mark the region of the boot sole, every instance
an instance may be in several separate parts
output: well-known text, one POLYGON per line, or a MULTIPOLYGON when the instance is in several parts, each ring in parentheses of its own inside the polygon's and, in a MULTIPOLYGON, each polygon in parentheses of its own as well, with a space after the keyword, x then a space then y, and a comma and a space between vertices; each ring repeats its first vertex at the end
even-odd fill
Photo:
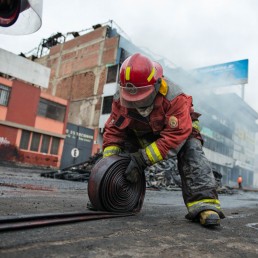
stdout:
POLYGON ((200 219, 200 221, 201 225, 206 227, 213 226, 219 226, 220 224, 220 218, 216 217, 218 216, 211 216, 213 215, 209 216, 208 218, 204 219, 200 219))
POLYGON ((200 219, 200 224, 203 226, 207 227, 212 226, 220 226, 220 219, 214 219, 210 218, 212 219, 206 219, 205 221, 201 221, 200 219))

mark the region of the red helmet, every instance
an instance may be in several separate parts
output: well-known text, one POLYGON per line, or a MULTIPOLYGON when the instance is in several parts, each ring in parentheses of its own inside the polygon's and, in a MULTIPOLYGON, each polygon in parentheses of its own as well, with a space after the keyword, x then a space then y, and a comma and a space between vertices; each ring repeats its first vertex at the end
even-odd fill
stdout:
POLYGON ((120 96, 121 104, 126 107, 133 108, 145 107, 151 105, 157 93, 154 85, 155 85, 159 78, 161 78, 163 74, 163 70, 160 64, 153 62, 148 58, 138 53, 136 53, 125 60, 122 65, 120 69, 120 96))

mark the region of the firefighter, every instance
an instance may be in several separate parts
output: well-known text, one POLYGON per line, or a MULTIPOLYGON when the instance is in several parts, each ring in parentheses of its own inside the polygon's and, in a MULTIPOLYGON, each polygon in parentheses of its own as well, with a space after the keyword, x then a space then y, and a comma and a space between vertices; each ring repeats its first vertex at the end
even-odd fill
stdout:
POLYGON ((240 189, 242 189, 242 180, 243 182, 242 176, 239 176, 237 180, 239 188, 240 189))
POLYGON ((122 64, 120 71, 120 89, 115 95, 113 101, 111 114, 105 125, 105 130, 103 136, 103 158, 113 155, 120 155, 124 152, 128 152, 131 160, 125 172, 125 178, 132 183, 136 182, 140 172, 144 174, 144 169, 160 161, 178 160, 178 167, 182 182, 182 188, 183 198, 188 211, 186 218, 193 221, 198 221, 204 226, 215 226, 220 225, 220 219, 224 217, 220 204, 216 190, 216 184, 210 163, 205 156, 202 147, 203 142, 200 132, 198 117, 201 115, 193 111, 192 97, 187 95, 176 85, 167 80, 163 75, 163 69, 160 64, 152 61, 147 57, 141 54, 136 53, 126 59, 122 64))

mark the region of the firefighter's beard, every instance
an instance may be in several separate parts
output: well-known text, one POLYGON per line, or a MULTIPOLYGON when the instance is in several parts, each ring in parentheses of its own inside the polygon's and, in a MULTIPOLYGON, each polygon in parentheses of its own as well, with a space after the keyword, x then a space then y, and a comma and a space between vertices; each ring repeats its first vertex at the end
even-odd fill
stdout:
POLYGON ((154 105, 152 104, 151 106, 142 108, 136 108, 136 109, 141 116, 145 117, 150 116, 148 115, 152 112, 154 105))

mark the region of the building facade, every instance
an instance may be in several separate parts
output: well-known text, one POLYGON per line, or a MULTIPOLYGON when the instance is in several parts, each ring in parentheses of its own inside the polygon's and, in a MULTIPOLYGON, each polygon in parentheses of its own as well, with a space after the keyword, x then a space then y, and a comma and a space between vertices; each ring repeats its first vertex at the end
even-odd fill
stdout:
POLYGON ((237 95, 235 94, 224 94, 222 95, 211 94, 203 96, 202 100, 198 100, 198 108, 201 111, 202 115, 200 119, 202 128, 201 132, 204 139, 204 150, 207 156, 212 163, 214 169, 220 172, 223 176, 223 184, 233 186, 237 185, 237 180, 238 176, 242 176, 243 180, 243 186, 248 187, 257 186, 254 180, 256 172, 255 155, 256 142, 255 137, 258 130, 258 125, 255 123, 258 118, 258 114, 237 95))
POLYGON ((15 156, 5 158, 30 164, 55 167, 59 167, 62 153, 65 136, 65 132, 68 114, 68 101, 41 91, 39 87, 34 86, 29 83, 16 79, 7 79, 0 76, 0 148, 1 156, 4 157, 9 150, 15 148, 15 156))

